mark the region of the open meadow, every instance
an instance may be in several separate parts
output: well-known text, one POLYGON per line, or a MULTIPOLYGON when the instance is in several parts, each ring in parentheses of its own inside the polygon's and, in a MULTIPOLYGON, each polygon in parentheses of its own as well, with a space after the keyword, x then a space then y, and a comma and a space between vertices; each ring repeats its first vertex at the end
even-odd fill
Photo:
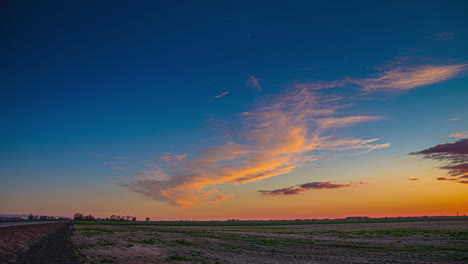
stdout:
POLYGON ((427 221, 421 222, 345 223, 331 224, 267 225, 259 224, 243 225, 239 221, 225 226, 222 222, 211 225, 201 225, 179 224, 178 226, 161 224, 137 224, 75 223, 72 240, 79 252, 75 257, 90 263, 403 263, 468 263, 468 221, 427 221))

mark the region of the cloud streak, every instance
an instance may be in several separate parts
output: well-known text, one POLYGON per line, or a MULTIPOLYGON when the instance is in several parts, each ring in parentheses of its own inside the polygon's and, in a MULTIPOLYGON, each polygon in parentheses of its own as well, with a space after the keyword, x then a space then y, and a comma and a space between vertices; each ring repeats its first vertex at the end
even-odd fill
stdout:
POLYGON ((464 179, 468 177, 468 138, 464 139, 461 139, 453 143, 439 144, 433 147, 423 150, 417 152, 413 152, 409 155, 419 155, 426 159, 430 159, 439 161, 447 163, 445 165, 440 167, 441 169, 448 170, 448 175, 452 177, 450 178, 441 177, 436 180, 449 180, 461 183, 461 179, 464 179))
POLYGON ((466 64, 457 64, 453 65, 423 65, 404 67, 399 67, 395 69, 381 73, 379 76, 372 78, 350 80, 350 82, 357 84, 362 87, 362 91, 389 90, 405 90, 437 83, 456 77, 462 72, 466 70, 466 64))
MULTIPOLYGON (((355 97, 330 95, 327 90, 338 87, 350 87, 354 91, 358 90, 366 94, 380 90, 390 91, 407 90, 444 81, 458 76, 466 70, 466 64, 438 65, 429 64, 423 65, 404 66, 400 64, 396 67, 383 71, 370 78, 355 79, 349 78, 328 82, 299 83, 284 93, 274 97, 270 96, 268 100, 250 111, 239 115, 243 125, 239 137, 217 145, 201 148, 198 155, 164 154, 159 159, 167 164, 162 168, 156 168, 143 172, 121 185, 150 198, 176 206, 189 207, 203 206, 219 202, 230 197, 218 191, 217 186, 225 184, 242 184, 259 181, 291 172, 296 168, 307 162, 314 161, 337 152, 341 155, 349 156, 367 153, 371 151, 389 147, 391 143, 380 143, 378 138, 365 139, 345 137, 334 137, 333 133, 346 127, 362 123, 381 120, 378 116, 349 114, 350 102, 355 97)), ((443 167, 452 173, 464 171, 462 159, 459 155, 452 155, 449 164, 443 167)), ((258 90, 262 89, 258 77, 249 75, 246 85, 258 90)), ((297 186, 278 190, 285 195, 301 192, 305 188, 297 186)), ((426 154, 431 158, 438 155, 426 154)), ((422 151, 419 155, 426 156, 422 151)))
POLYGON ((213 97, 213 99, 221 98, 228 94, 230 92, 227 91, 225 92, 224 92, 220 94, 213 97))
MULTIPOLYGON (((148 173, 135 177, 122 185, 146 196, 156 200, 164 201, 174 206, 193 207, 208 205, 228 198, 228 196, 219 192, 215 187, 224 184, 242 184, 259 181, 276 176, 286 174, 292 171, 303 163, 319 159, 321 156, 313 153, 318 150, 325 151, 341 151, 345 150, 353 153, 366 152, 376 149, 388 147, 389 143, 379 144, 375 142, 379 139, 336 138, 329 134, 331 130, 361 123, 379 120, 379 117, 369 116, 343 116, 342 109, 346 107, 335 101, 324 103, 321 95, 309 89, 303 88, 291 90, 274 98, 250 112, 240 115, 244 123, 244 127, 238 142, 230 141, 218 146, 211 146, 201 149, 200 154, 191 159, 183 160, 175 159, 178 163, 174 166, 167 167, 156 171, 153 177, 148 173)), ((163 154, 162 160, 166 159, 171 163, 176 156, 163 154)))
POLYGON ((335 189, 349 187, 352 185, 348 184, 334 184, 330 182, 309 182, 311 183, 307 183, 299 185, 286 188, 271 190, 259 190, 258 192, 263 195, 268 196, 275 196, 294 195, 301 194, 306 191, 312 190, 327 189, 335 189))
POLYGON ((249 76, 246 82, 246 84, 249 88, 250 87, 257 89, 258 91, 262 90, 262 86, 260 84, 260 79, 255 76, 256 75, 250 75, 249 73, 249 76))
POLYGON ((455 34, 451 32, 443 32, 436 34, 432 36, 434 38, 432 39, 439 40, 448 40, 453 39, 455 34))
POLYGON ((424 65, 399 66, 377 73, 374 77, 368 78, 351 78, 347 77, 340 80, 326 82, 322 81, 318 81, 309 83, 301 83, 296 85, 300 88, 305 88, 317 90, 328 89, 340 87, 351 87, 356 86, 363 92, 368 93, 378 91, 397 91, 406 90, 438 83, 453 78, 457 77, 467 70, 468 64, 461 64, 441 65, 428 64, 424 65))
POLYGON ((468 131, 462 131, 464 132, 459 132, 450 134, 449 137, 457 137, 464 138, 468 138, 468 131))

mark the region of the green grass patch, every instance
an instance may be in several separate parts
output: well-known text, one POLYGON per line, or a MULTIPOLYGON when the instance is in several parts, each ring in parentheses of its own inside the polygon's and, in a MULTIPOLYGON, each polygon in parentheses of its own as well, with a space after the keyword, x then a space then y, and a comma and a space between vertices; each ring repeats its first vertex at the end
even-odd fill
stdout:
POLYGON ((172 255, 168 257, 169 260, 178 261, 187 261, 191 260, 187 257, 182 255, 176 254, 172 255))
POLYGON ((82 235, 86 237, 88 237, 99 236, 103 234, 102 232, 90 231, 86 231, 88 232, 82 232, 82 235))
POLYGON ((317 234, 330 234, 330 235, 342 238, 373 238, 396 237, 406 237, 418 235, 421 235, 425 237, 429 237, 431 235, 435 235, 453 239, 468 240, 468 231, 444 230, 418 229, 412 229, 397 228, 393 229, 372 230, 360 231, 340 231, 334 230, 318 232, 314 232, 308 233, 312 235, 317 234))
POLYGON ((175 240, 174 242, 181 245, 190 246, 194 246, 198 245, 194 242, 188 241, 183 239, 181 240, 175 240))
POLYGON ((79 249, 85 249, 90 248, 94 246, 93 244, 81 244, 76 247, 79 249))

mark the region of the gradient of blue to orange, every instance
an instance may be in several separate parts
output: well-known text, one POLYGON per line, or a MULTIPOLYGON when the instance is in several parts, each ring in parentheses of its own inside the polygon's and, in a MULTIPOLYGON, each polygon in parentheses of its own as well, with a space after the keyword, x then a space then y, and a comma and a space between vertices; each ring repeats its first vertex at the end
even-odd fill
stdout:
POLYGON ((357 215, 378 216, 468 214, 468 184, 436 178, 448 177, 443 162, 407 154, 468 137, 468 78, 467 4, 462 1, 394 1, 385 4, 374 1, 291 1, 285 3, 266 1, 140 1, 85 2, 39 1, 25 3, 7 1, 2 4, 1 81, 0 213, 59 215, 72 216, 76 211, 103 217, 115 214, 162 220, 190 219, 195 220, 329 218, 357 215))

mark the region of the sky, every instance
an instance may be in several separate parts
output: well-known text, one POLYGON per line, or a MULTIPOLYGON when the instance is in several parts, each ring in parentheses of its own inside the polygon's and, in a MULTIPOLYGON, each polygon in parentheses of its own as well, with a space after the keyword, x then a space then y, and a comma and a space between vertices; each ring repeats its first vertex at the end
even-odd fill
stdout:
POLYGON ((376 217, 468 214, 468 32, 468 7, 465 1, 430 1, 238 1, 3 1, 0 8, 2 39, 0 43, 1 58, 0 165, 0 213, 72 216, 77 212, 103 217, 128 215, 155 220, 298 219, 336 218, 350 216, 376 217))

